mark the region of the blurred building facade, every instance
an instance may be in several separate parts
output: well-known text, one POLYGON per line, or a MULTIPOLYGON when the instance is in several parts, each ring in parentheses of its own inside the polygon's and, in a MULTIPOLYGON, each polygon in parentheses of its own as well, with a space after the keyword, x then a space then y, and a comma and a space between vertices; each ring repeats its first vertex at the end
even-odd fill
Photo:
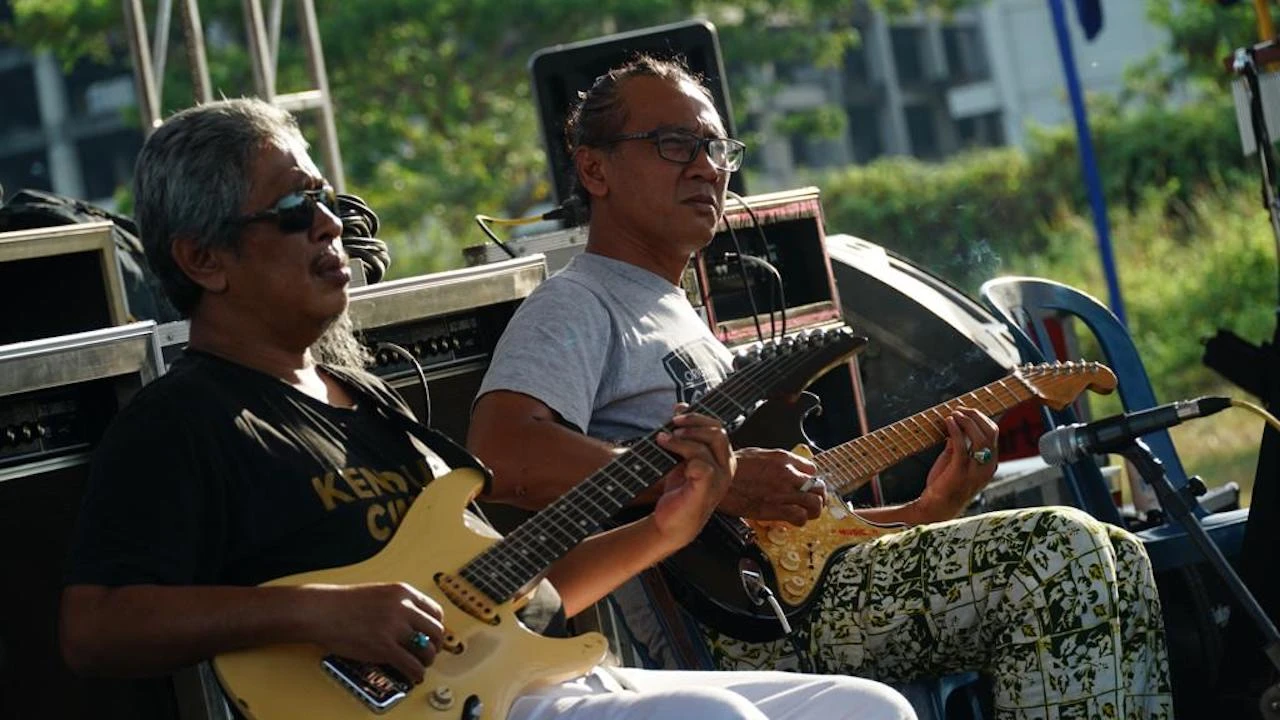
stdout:
POLYGON ((144 139, 136 123, 127 120, 136 104, 131 71, 127 64, 105 65, 83 61, 68 69, 47 51, 33 53, 13 47, 0 46, 0 95, 5 109, 0 114, 0 183, 7 194, 23 188, 48 190, 110 207, 115 189, 132 176, 133 161, 144 139))
MULTIPOLYGON (((908 155, 936 161, 969 147, 1025 144, 1028 124, 1056 125, 1070 121, 1056 41, 1046 0, 993 0, 979 7, 947 17, 887 18, 864 8, 855 22, 862 40, 838 69, 772 66, 757 70, 782 89, 748 111, 748 126, 766 139, 750 153, 753 169, 773 188, 791 186, 797 169, 863 164, 885 155, 908 155), (845 115, 845 131, 837 137, 815 138, 812 134, 771 132, 787 115, 824 107, 845 115)), ((83 62, 68 70, 50 54, 0 46, 0 93, 5 108, 0 114, 0 184, 10 193, 24 187, 44 189, 110 206, 115 189, 131 177, 133 161, 144 137, 130 117, 136 114, 135 89, 127 58, 109 66, 83 62)), ((1114 93, 1120 89, 1125 67, 1167 46, 1167 34, 1147 21, 1143 2, 1104 2, 1105 24, 1099 37, 1086 42, 1067 1, 1077 64, 1082 82, 1087 92, 1114 93)), ((0 0, 0 12, 8 12, 7 3, 0 0)))
MULTIPOLYGON (((1029 124, 1052 126, 1072 122, 1058 49, 1047 0, 992 0, 980 7, 945 17, 887 18, 879 13, 863 11, 855 21, 862 43, 846 54, 842 68, 778 67, 765 69, 783 89, 750 112, 748 124, 768 137, 754 167, 776 186, 788 186, 795 169, 866 163, 884 155, 909 155, 933 161, 970 147, 1025 145, 1029 124), (840 108, 847 120, 845 132, 837 138, 779 137, 766 131, 789 113, 808 111, 821 106, 840 108)), ((1085 40, 1071 2, 1065 2, 1078 71, 1085 92, 1113 94, 1122 89, 1124 68, 1168 47, 1168 33, 1147 21, 1144 2, 1104 2, 1105 22, 1101 33, 1091 41, 1085 40)))

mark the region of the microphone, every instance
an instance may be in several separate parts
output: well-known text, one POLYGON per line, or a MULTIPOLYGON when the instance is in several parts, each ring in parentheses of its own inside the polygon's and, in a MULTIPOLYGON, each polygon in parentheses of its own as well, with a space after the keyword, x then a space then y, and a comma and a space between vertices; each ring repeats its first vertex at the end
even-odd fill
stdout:
POLYGON ((1199 398, 1169 403, 1145 410, 1118 415, 1088 423, 1078 423, 1060 427, 1045 433, 1039 440, 1039 452, 1048 465, 1063 465, 1078 461, 1088 455, 1116 452, 1133 440, 1149 433, 1179 424, 1185 420, 1214 414, 1231 406, 1231 398, 1205 395, 1199 398))

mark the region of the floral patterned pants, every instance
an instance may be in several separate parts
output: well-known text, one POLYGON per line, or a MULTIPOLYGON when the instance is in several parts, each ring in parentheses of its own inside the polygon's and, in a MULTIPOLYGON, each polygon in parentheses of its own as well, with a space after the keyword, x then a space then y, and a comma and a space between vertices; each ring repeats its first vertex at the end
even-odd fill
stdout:
MULTIPOLYGON (((833 562, 814 609, 795 634, 814 662, 816 672, 856 675, 891 682, 979 669, 991 678, 998 720, 1120 719, 1148 720, 1173 717, 1168 665, 1158 596, 1149 561, 1139 540, 1124 530, 1097 521, 1077 509, 1053 507, 1014 510, 916 527, 855 546, 833 562)), ((793 669, 798 665, 789 642, 749 643, 702 628, 716 664, 722 669, 793 669)))

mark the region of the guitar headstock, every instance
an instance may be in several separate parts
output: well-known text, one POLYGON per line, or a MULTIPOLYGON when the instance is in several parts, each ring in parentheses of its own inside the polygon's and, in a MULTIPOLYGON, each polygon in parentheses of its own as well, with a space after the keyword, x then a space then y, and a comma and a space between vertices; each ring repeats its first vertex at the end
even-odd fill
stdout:
POLYGON ((795 396, 823 374, 863 349, 869 340, 865 337, 857 335, 848 327, 841 327, 823 330, 807 330, 774 342, 759 344, 736 353, 734 367, 753 373, 770 373, 768 398, 795 396))
POLYGON ((1013 374, 1030 386, 1043 403, 1056 410, 1060 410, 1072 402, 1086 389, 1102 394, 1109 394, 1116 388, 1117 380, 1110 368, 1098 362, 1080 361, 1076 362, 1059 362, 1022 365, 1013 374))

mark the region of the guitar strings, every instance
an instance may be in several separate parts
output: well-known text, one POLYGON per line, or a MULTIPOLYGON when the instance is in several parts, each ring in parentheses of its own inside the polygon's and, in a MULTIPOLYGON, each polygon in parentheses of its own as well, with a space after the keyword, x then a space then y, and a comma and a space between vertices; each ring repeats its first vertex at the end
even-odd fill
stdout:
MULTIPOLYGON (((657 432, 670 432, 672 428, 667 424, 632 446, 631 450, 577 485, 556 502, 469 562, 459 573, 492 599, 504 603, 544 571, 547 563, 567 551, 596 529, 626 503, 655 482, 677 463, 677 458, 656 444, 657 432), (599 512, 598 518, 586 512, 588 504, 599 512), (616 491, 620 485, 623 492, 621 498, 616 491)), ((785 376, 813 358, 813 350, 827 346, 842 333, 813 333, 776 348, 783 354, 756 362, 731 375, 718 387, 695 404, 694 411, 710 414, 726 422, 744 414, 749 410, 734 398, 739 393, 751 393, 753 405, 764 396, 769 383, 760 381, 770 375, 785 376)))

